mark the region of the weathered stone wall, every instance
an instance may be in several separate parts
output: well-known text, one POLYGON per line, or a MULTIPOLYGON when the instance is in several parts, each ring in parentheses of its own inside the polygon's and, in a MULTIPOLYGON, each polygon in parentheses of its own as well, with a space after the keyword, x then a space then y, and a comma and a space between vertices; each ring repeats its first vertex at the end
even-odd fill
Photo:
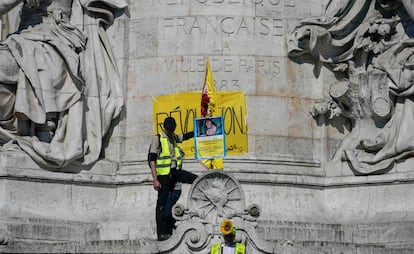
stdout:
POLYGON ((325 161, 330 149, 326 145, 326 130, 319 128, 308 112, 315 99, 322 97, 324 80, 329 78, 324 72, 323 67, 319 78, 315 78, 313 66, 308 64, 299 65, 288 59, 286 41, 288 34, 299 20, 311 16, 319 15, 322 10, 322 1, 267 0, 236 0, 228 1, 206 0, 179 0, 169 1, 165 0, 143 1, 130 1, 129 53, 127 57, 129 66, 127 88, 127 103, 124 162, 136 162, 146 158, 147 144, 153 132, 152 103, 153 96, 189 91, 200 91, 203 83, 204 75, 204 58, 210 58, 217 91, 231 90, 244 91, 247 97, 247 119, 249 143, 249 154, 243 158, 259 160, 302 162, 313 164, 325 161))
MULTIPOLYGON (((258 230, 267 241, 281 241, 292 240, 319 250, 330 245, 331 253, 355 253, 359 244, 365 244, 361 253, 376 253, 371 244, 391 244, 400 241, 410 243, 413 225, 401 226, 403 222, 414 221, 414 209, 411 197, 413 179, 410 164, 401 164, 390 174, 374 176, 355 176, 344 164, 326 163, 348 130, 325 125, 321 119, 312 119, 309 111, 314 102, 325 94, 325 85, 336 79, 322 66, 291 61, 287 56, 287 36, 298 21, 311 16, 319 16, 324 8, 322 0, 130 0, 129 14, 120 16, 109 30, 122 77, 126 99, 126 109, 107 142, 104 152, 106 159, 99 162, 91 169, 80 172, 75 167, 72 174, 51 172, 38 168, 26 155, 2 153, 0 163, 0 207, 6 228, 4 233, 12 238, 22 238, 30 242, 40 240, 65 242, 55 247, 76 252, 100 251, 110 253, 112 249, 135 251, 134 242, 122 243, 114 240, 135 240, 144 237, 155 238, 155 211, 156 193, 151 186, 151 178, 146 159, 150 138, 153 134, 152 100, 154 96, 201 90, 204 76, 204 57, 210 57, 217 91, 241 90, 246 93, 249 153, 244 156, 226 158, 224 170, 234 176, 243 188, 247 204, 256 203, 262 207, 258 230), (65 243, 76 240, 75 246, 65 243), (54 232, 62 237, 53 237, 54 232), (86 223, 83 228, 78 222, 86 223)), ((199 174, 204 171, 194 159, 185 159, 185 168, 199 174)), ((180 202, 186 205, 189 186, 185 186, 180 202)))

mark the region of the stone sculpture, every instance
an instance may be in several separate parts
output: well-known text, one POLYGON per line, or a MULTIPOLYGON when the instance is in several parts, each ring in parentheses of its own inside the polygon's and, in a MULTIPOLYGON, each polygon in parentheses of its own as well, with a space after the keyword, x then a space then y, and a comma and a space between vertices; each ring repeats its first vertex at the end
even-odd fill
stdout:
POLYGON ((188 207, 178 203, 173 207, 173 215, 177 222, 177 227, 171 238, 165 241, 160 242, 145 238, 137 240, 133 250, 136 253, 207 253, 212 245, 222 241, 222 235, 220 231, 220 224, 223 219, 228 218, 233 220, 237 228, 236 241, 246 244, 246 253, 290 253, 294 254, 305 253, 316 253, 313 249, 307 248, 304 250, 295 246, 287 240, 279 241, 271 241, 263 240, 257 227, 257 222, 260 215, 260 207, 254 203, 246 208, 244 193, 239 182, 229 175, 221 171, 214 170, 199 176, 190 188, 187 203, 188 207))
POLYGON ((408 0, 397 0, 393 1, 379 0, 332 0, 327 3, 324 15, 320 17, 301 21, 290 35, 288 42, 289 55, 293 60, 307 55, 331 69, 338 78, 338 82, 330 85, 329 97, 317 102, 311 112, 314 116, 319 115, 325 115, 328 119, 333 117, 342 116, 351 120, 352 129, 349 135, 344 138, 341 145, 333 159, 347 161, 356 175, 378 174, 388 172, 398 161, 414 156, 414 134, 410 129, 414 127, 414 60, 413 56, 414 48, 413 30, 414 26, 414 1, 408 0))
POLYGON ((8 36, 0 45, 0 143, 3 151, 17 148, 25 152, 43 168, 60 169, 69 164, 90 165, 98 160, 102 148, 102 139, 110 128, 113 120, 120 115, 124 105, 123 95, 117 65, 105 29, 113 23, 116 11, 127 7, 127 2, 123 0, 6 0, 0 3, 0 15, 6 14, 13 8, 21 8, 19 31, 8 36))

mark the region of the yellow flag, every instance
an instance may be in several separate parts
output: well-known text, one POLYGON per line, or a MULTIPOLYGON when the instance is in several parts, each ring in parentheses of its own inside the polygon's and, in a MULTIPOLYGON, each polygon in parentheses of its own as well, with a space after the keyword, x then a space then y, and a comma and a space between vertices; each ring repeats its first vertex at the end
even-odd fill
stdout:
MULTIPOLYGON (((201 104, 201 117, 207 117, 218 116, 218 107, 217 102, 215 96, 215 88, 214 81, 209 59, 207 57, 206 62, 205 79, 202 91, 201 104)), ((210 159, 201 161, 203 166, 208 169, 223 169, 224 167, 222 158, 215 159, 210 159)))
POLYGON ((213 76, 211 68, 209 59, 207 59, 206 62, 205 79, 202 91, 201 108, 201 116, 204 117, 208 117, 217 116, 218 114, 218 107, 217 102, 215 96, 215 88, 213 76))

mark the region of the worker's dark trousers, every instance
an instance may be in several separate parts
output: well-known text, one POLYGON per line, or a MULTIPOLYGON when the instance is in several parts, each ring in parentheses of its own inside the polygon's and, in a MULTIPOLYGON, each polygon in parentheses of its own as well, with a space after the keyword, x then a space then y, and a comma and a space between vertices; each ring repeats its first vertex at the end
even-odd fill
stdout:
MULTIPOLYGON (((173 189, 176 182, 188 183, 189 184, 193 183, 198 176, 194 174, 184 170, 178 170, 172 169, 169 175, 161 176, 157 177, 161 185, 161 189, 158 191, 158 195, 156 208, 156 212, 157 234, 158 238, 163 234, 172 234, 173 229, 175 222, 174 218, 172 216, 171 211, 165 211, 167 200, 169 196, 170 192, 174 191, 173 189)), ((173 206, 178 199, 175 195, 171 195, 170 194, 170 197, 175 199, 173 206)), ((169 205, 169 209, 173 208, 169 205)))

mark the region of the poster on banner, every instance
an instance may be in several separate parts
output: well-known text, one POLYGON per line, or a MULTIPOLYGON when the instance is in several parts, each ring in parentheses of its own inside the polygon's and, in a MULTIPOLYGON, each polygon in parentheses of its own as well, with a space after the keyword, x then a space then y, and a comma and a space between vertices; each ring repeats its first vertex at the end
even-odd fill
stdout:
POLYGON ((226 146, 224 130, 224 123, 222 115, 217 117, 197 118, 194 119, 194 136, 195 158, 198 160, 202 160, 216 158, 222 158, 226 156, 226 146))
MULTIPOLYGON (((248 152, 245 94, 241 91, 219 91, 215 93, 217 102, 220 106, 218 108, 218 115, 223 116, 223 130, 226 137, 226 156, 239 155, 247 154, 248 152)), ((184 92, 180 93, 153 97, 153 124, 154 134, 161 133, 164 119, 169 116, 174 117, 177 123, 175 133, 180 134, 192 131, 194 130, 194 118, 201 118, 200 105, 200 92, 184 92)), ((187 140, 180 144, 188 158, 195 157, 195 149, 193 140, 187 140)))

